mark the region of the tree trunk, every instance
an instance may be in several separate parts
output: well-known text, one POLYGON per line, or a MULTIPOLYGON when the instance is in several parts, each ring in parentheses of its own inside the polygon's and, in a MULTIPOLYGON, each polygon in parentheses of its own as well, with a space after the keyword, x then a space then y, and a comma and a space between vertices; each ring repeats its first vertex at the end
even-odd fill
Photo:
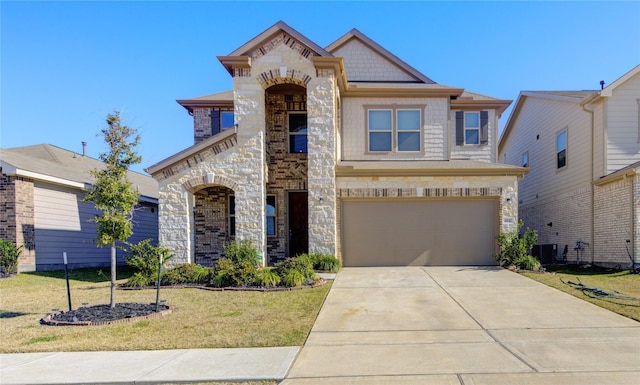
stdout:
POLYGON ((110 297, 110 308, 115 308, 115 300, 116 278, 116 246, 114 241, 111 245, 111 274, 110 297))

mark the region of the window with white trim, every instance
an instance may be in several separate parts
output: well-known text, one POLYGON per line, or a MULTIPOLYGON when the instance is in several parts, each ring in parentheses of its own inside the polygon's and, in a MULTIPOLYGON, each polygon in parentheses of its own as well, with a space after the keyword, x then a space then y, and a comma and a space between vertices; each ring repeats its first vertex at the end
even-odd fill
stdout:
POLYGON ((464 130, 465 144, 469 145, 475 145, 479 144, 480 122, 480 116, 479 112, 464 112, 464 130))
POLYGON ((557 169, 561 169, 567 165, 567 133, 566 129, 557 134, 556 147, 556 151, 557 169))
POLYGON ((367 147, 369 152, 417 152, 421 151, 421 138, 422 116, 420 109, 404 108, 397 108, 371 108, 367 109, 367 147))

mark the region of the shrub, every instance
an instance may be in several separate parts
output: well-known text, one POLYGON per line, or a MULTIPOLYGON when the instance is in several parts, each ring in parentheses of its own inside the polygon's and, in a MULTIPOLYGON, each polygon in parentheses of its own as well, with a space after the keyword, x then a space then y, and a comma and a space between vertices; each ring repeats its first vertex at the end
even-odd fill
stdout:
POLYGON ((306 254, 302 254, 301 256, 288 258, 284 261, 280 262, 275 265, 275 269, 278 275, 283 278, 287 275, 289 271, 294 270, 300 272, 304 278, 304 280, 311 280, 315 279, 315 272, 314 272, 312 259, 306 254))
POLYGON ((328 254, 314 254, 309 254, 313 262, 313 270, 324 271, 335 272, 339 271, 342 266, 341 261, 336 258, 332 255, 328 254))
POLYGON ((0 273, 4 275, 5 274, 10 274, 17 273, 18 259, 23 249, 23 245, 17 246, 11 241, 6 241, 0 238, 0 273))
POLYGON ((147 286, 155 283, 157 278, 160 258, 162 257, 163 265, 174 256, 168 249, 158 246, 153 246, 151 243, 152 239, 145 239, 136 244, 127 243, 129 250, 125 250, 131 254, 125 257, 125 262, 136 270, 133 274, 124 284, 124 286, 133 287, 147 286))
POLYGON ((209 283, 211 276, 211 270, 208 268, 200 265, 187 263, 164 271, 161 278, 161 284, 163 285, 194 284, 198 284, 209 283))
POLYGON ((252 284, 256 281, 258 274, 258 267, 261 262, 258 251, 251 241, 245 240, 241 241, 235 241, 224 247, 224 251, 225 257, 218 260, 214 266, 211 283, 217 287, 240 286, 246 286, 252 284))
POLYGON ((530 255, 526 255, 519 258, 514 261, 514 265, 518 268, 522 270, 527 270, 536 271, 540 270, 541 266, 540 262, 535 257, 530 255))
POLYGON ((303 285, 307 281, 304 275, 301 271, 294 269, 290 269, 286 271, 282 280, 285 286, 290 287, 294 287, 303 285))
POLYGON ((268 267, 259 270, 255 283, 260 286, 265 287, 271 287, 279 285, 281 281, 281 277, 275 272, 273 268, 268 267))
POLYGON ((520 230, 524 223, 521 219, 517 225, 517 230, 509 233, 502 233, 496 237, 500 250, 498 253, 494 254, 494 257, 502 266, 514 264, 518 260, 523 258, 528 255, 533 246, 537 242, 538 236, 537 231, 527 228, 523 236, 519 237, 520 230))

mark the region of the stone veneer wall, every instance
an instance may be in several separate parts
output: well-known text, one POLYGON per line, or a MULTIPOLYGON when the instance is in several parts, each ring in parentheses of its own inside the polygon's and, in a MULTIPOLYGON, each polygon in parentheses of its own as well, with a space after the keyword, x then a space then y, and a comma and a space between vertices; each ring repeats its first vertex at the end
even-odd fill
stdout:
POLYGON ((6 241, 10 241, 18 246, 23 245, 24 247, 18 261, 18 271, 35 271, 35 237, 34 214, 34 185, 32 180, 25 178, 5 175, 1 173, 0 182, 0 237, 6 241))
MULTIPOLYGON (((599 265, 611 266, 615 265, 628 266, 631 262, 628 256, 626 247, 626 240, 633 240, 633 218, 634 204, 638 205, 638 195, 633 199, 633 186, 632 179, 623 179, 600 186, 595 186, 594 197, 594 227, 595 239, 594 244, 595 263, 599 265)), ((627 245, 631 253, 632 244, 627 245)))
POLYGON ((583 249, 580 254, 580 262, 586 262, 591 263, 593 257, 592 230, 591 225, 592 221, 591 212, 592 207, 590 187, 586 186, 558 196, 549 198, 542 198, 532 204, 520 204, 520 217, 524 222, 524 228, 528 227, 538 231, 538 244, 557 244, 558 252, 558 257, 562 257, 563 247, 568 246, 567 261, 572 262, 577 261, 577 254, 574 249, 578 240, 589 243, 589 245, 583 245, 583 249), (553 226, 547 226, 550 222, 553 226))

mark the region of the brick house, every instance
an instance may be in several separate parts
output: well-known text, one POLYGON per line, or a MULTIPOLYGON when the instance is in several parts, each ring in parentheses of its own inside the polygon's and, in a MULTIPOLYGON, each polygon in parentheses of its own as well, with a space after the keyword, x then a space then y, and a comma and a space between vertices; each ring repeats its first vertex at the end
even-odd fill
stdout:
POLYGON ((233 79, 233 90, 178 101, 194 119, 194 145, 146 169, 159 183, 159 241, 177 255, 176 261, 209 265, 222 256, 223 245, 233 239, 250 239, 261 251, 267 265, 307 251, 337 255, 346 266, 404 265, 473 265, 494 264, 495 237, 499 232, 514 230, 517 220, 517 182, 527 169, 497 163, 497 121, 510 102, 436 83, 354 28, 324 49, 284 23, 279 22, 227 55, 217 57, 233 79))
POLYGON ((499 143, 500 158, 504 163, 529 167, 531 172, 519 184, 519 215, 528 227, 538 230, 540 244, 556 245, 559 260, 565 251, 568 262, 583 262, 626 267, 631 263, 629 253, 637 264, 640 251, 640 66, 636 67, 600 91, 525 91, 520 93, 499 143))
MULTIPOLYGON (((63 252, 67 252, 68 262, 71 268, 110 266, 110 248, 98 248, 94 241, 97 235, 95 223, 89 221, 97 212, 93 204, 83 202, 84 192, 94 180, 88 171, 104 166, 100 161, 71 151, 47 144, 0 149, 0 224, 0 238, 18 245, 25 245, 19 260, 19 271, 59 270, 63 268, 63 252)), ((140 191, 139 203, 134 212, 134 234, 128 241, 135 243, 151 237, 155 245, 158 238, 157 182, 149 176, 129 171, 128 178, 140 191)), ((123 252, 118 251, 117 262, 124 265, 123 252)))

